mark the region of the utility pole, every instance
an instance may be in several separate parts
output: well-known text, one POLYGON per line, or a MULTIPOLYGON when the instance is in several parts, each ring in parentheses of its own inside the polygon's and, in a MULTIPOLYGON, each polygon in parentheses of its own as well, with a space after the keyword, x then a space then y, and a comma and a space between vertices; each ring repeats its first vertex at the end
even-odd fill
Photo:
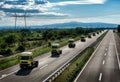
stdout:
POLYGON ((26 11, 24 15, 24 16, 25 28, 27 28, 26 17, 26 11))
MULTIPOLYGON (((23 16, 24 22, 24 26, 25 24, 24 29, 28 28, 27 27, 27 23, 26 18, 26 11, 23 16)), ((15 13, 15 29, 17 29, 17 21, 18 17, 16 11, 15 13)))
POLYGON ((17 15, 15 11, 15 29, 17 29, 17 25, 16 27, 17 23, 17 15))

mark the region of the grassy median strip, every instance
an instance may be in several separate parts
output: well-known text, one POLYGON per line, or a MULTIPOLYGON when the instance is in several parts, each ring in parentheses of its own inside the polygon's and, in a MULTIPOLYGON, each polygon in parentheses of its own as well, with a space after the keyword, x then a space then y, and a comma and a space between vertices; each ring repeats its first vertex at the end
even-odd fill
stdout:
POLYGON ((107 33, 109 31, 107 31, 104 33, 99 37, 98 38, 98 39, 96 40, 101 41, 107 33))
POLYGON ((84 53, 79 56, 81 57, 79 57, 72 62, 71 65, 66 68, 62 74, 61 72, 61 75, 52 82, 72 82, 73 80, 73 78, 74 80, 77 75, 78 72, 79 74, 79 72, 87 61, 93 52, 95 50, 93 48, 89 48, 87 49, 86 49, 84 53))

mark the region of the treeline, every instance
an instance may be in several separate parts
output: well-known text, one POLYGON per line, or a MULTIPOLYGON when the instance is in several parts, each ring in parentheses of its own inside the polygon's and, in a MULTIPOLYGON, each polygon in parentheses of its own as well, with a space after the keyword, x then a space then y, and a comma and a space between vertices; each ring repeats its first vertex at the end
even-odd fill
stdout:
POLYGON ((98 28, 84 28, 78 27, 74 29, 48 29, 42 30, 38 29, 34 30, 30 30, 26 29, 9 31, 10 30, 6 31, 0 31, 0 55, 2 55, 6 56, 11 55, 15 53, 22 52, 28 49, 34 48, 40 46, 44 45, 51 41, 52 42, 56 41, 54 40, 58 40, 62 41, 60 40, 66 38, 72 38, 70 37, 74 38, 82 35, 87 35, 89 33, 94 32, 100 30, 102 30, 102 28, 96 29, 98 28))
POLYGON ((47 40, 46 41, 50 40, 54 40, 59 39, 59 40, 63 38, 70 37, 74 38, 78 36, 84 35, 88 35, 89 33, 98 31, 99 30, 104 30, 101 28, 84 28, 78 27, 74 29, 52 29, 46 30, 42 32, 43 39, 47 40))

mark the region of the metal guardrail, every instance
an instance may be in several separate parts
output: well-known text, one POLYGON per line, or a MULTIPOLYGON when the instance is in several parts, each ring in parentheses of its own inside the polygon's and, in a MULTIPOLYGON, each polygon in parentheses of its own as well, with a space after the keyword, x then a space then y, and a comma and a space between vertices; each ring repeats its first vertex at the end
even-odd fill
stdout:
MULTIPOLYGON (((98 38, 95 42, 88 46, 84 48, 78 52, 70 59, 68 61, 55 71, 49 76, 44 80, 42 81, 45 82, 51 82, 61 74, 73 61, 79 56, 87 49, 95 45, 101 41, 98 41, 98 38)), ((102 35, 97 38, 101 37, 104 33, 102 35)))

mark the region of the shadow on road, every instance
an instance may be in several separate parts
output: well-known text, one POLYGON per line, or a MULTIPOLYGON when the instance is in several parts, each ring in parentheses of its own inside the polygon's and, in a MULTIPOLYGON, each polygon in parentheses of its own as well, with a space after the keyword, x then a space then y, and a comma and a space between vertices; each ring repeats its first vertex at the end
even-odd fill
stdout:
POLYGON ((26 76, 30 74, 33 69, 21 69, 17 71, 16 75, 19 76, 26 76))

